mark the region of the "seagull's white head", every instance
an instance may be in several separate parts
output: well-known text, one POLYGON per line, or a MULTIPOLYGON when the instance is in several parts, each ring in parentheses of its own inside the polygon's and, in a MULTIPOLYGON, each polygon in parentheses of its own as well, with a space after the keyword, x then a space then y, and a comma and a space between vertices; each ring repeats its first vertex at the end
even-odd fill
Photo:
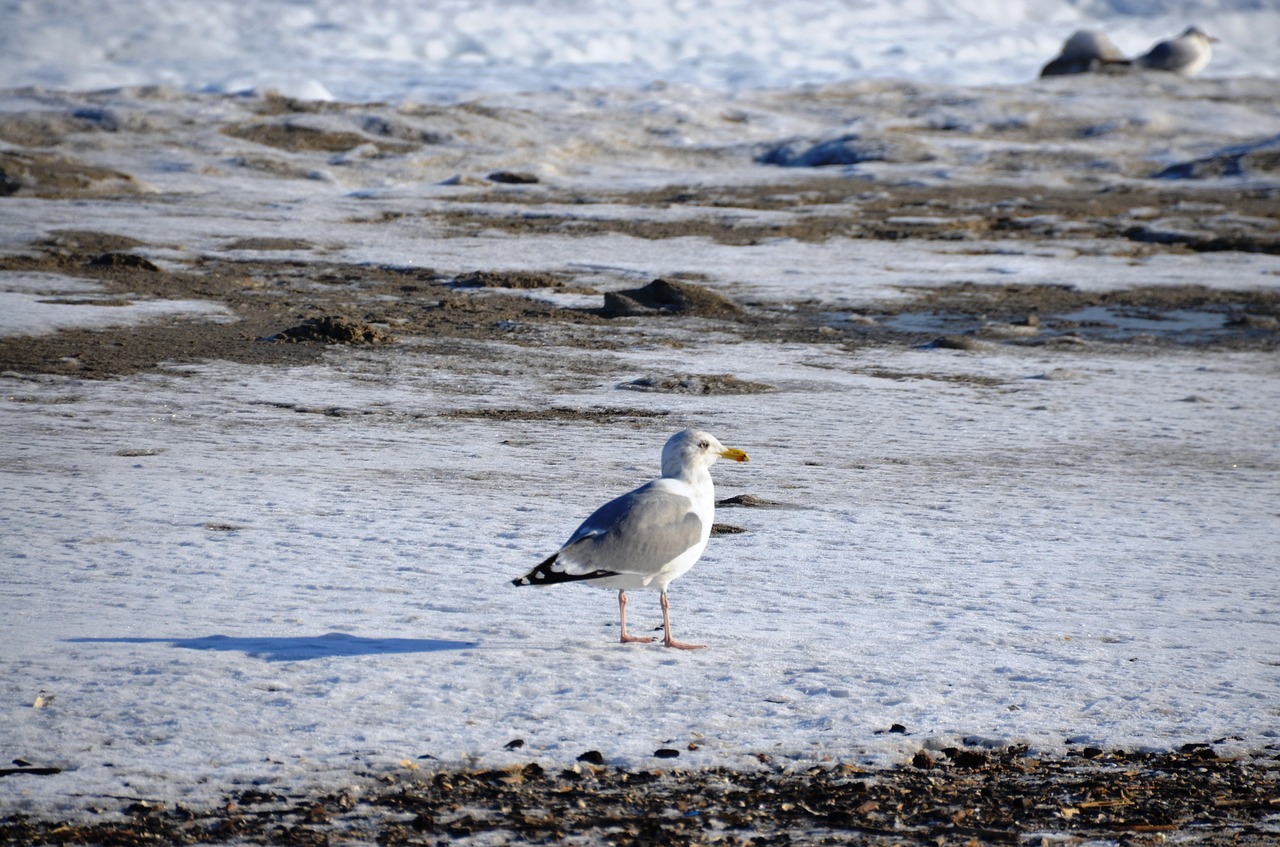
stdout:
POLYGON ((739 462, 748 462, 748 455, 740 449, 726 447, 713 436, 703 431, 692 429, 685 429, 675 434, 667 441, 662 454, 663 477, 686 478, 700 469, 707 469, 721 457, 739 462))

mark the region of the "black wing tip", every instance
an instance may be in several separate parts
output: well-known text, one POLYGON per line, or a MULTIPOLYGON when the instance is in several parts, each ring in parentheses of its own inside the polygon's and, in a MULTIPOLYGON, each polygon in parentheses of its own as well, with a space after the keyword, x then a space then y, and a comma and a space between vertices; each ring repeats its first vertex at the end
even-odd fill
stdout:
POLYGON ((616 576, 615 572, 604 570, 597 570, 591 573, 576 575, 556 570, 552 567, 557 561, 559 554, 557 553, 539 564, 525 575, 512 580, 511 584, 518 587, 531 585, 540 586, 552 585, 567 582, 581 581, 616 576))
POLYGON ((554 573, 550 568, 555 562, 558 557, 559 553, 556 553, 543 561, 523 576, 513 579, 510 583, 516 587, 538 584, 547 584, 547 575, 554 573))

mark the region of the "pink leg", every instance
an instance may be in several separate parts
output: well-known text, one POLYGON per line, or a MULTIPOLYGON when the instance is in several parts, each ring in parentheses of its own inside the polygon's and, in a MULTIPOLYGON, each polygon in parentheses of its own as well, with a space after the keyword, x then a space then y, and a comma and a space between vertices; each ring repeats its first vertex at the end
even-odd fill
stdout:
POLYGON ((648 637, 638 637, 630 636, 627 631, 626 614, 626 609, 628 602, 625 592, 620 590, 618 600, 620 613, 621 629, 621 643, 645 643, 652 642, 654 638, 648 637))
POLYGON ((673 639, 671 632, 669 608, 669 602, 666 591, 664 588, 661 593, 661 606, 663 614, 665 638, 664 636, 663 646, 680 649, 689 650, 704 649, 705 645, 701 645, 678 642, 673 639))

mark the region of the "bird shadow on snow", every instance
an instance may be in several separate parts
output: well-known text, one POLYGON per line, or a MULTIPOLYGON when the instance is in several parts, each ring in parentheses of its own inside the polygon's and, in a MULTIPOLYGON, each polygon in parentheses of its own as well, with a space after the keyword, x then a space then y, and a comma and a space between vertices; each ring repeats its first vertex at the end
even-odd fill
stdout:
POLYGON ((184 649, 238 652, 267 661, 299 661, 335 657, 437 652, 478 647, 476 642, 429 639, 368 638, 339 633, 328 633, 320 636, 304 637, 236 637, 220 635, 186 639, 124 637, 114 638, 68 638, 69 643, 167 644, 184 649))

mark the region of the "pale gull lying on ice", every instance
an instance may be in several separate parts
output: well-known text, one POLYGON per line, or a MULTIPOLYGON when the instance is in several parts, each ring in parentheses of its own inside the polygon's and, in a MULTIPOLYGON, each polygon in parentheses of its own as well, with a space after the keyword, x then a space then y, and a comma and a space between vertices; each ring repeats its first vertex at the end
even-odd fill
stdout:
POLYGON ((662 451, 662 476, 603 505, 587 518, 557 552, 523 576, 512 581, 514 585, 547 585, 580 580, 599 587, 618 590, 622 643, 651 642, 653 638, 629 636, 626 625, 627 589, 659 589, 664 628, 664 646, 685 649, 698 649, 703 646, 678 642, 672 638, 667 585, 693 567, 708 543, 714 511, 714 486, 708 469, 721 457, 744 463, 749 460, 745 451, 726 447, 708 433, 688 428, 670 437, 662 451))
POLYGON ((1205 68, 1211 59, 1212 51, 1211 43, 1218 40, 1207 35, 1196 26, 1190 26, 1178 37, 1157 43, 1150 51, 1136 60, 1137 65, 1143 68, 1173 72, 1186 76, 1193 76, 1205 68))
POLYGON ((1131 63, 1120 51, 1105 33, 1094 30, 1079 30, 1071 35, 1064 43, 1058 56, 1045 65, 1041 71, 1041 77, 1085 73, 1128 68, 1131 63))

